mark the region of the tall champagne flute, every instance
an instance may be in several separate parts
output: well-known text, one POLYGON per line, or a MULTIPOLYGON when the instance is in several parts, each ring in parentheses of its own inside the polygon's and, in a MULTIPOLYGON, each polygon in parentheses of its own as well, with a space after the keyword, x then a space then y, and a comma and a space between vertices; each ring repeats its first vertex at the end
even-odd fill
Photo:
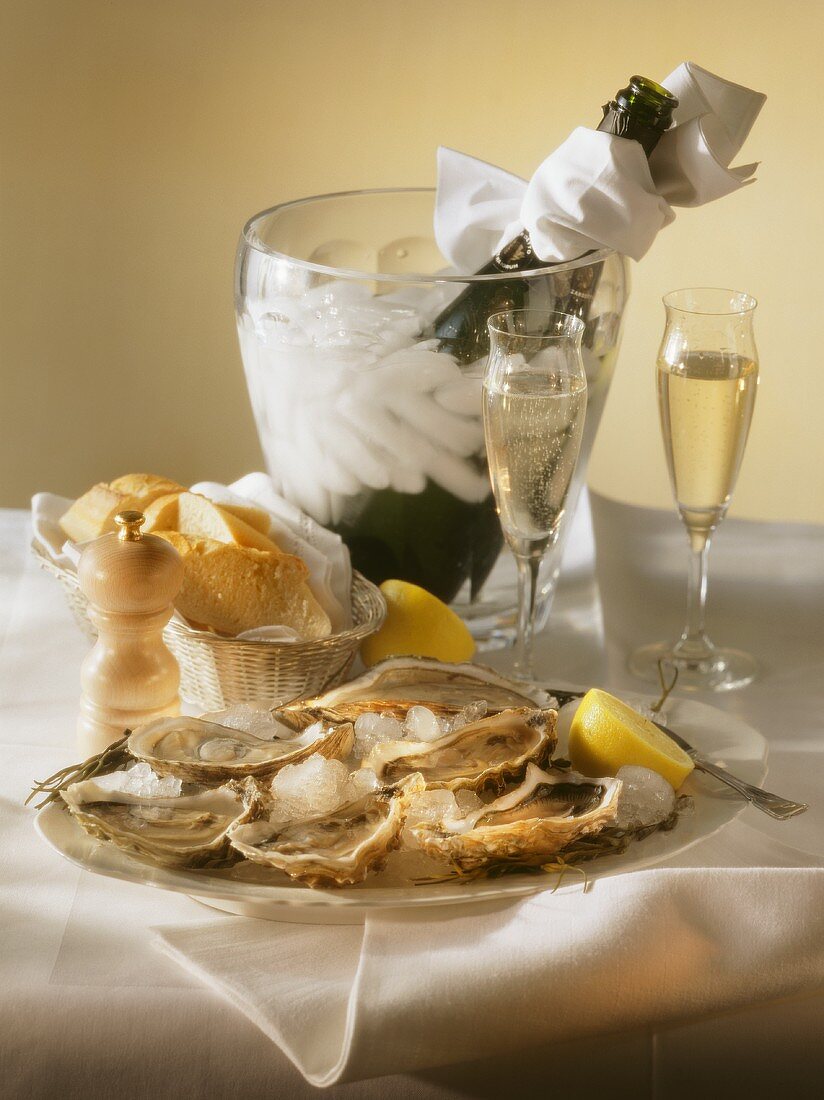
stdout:
POLYGON ((708 552, 712 535, 726 514, 742 460, 754 408, 759 372, 752 323, 756 300, 745 293, 725 289, 701 288, 675 291, 665 296, 666 325, 657 363, 658 402, 666 456, 675 500, 689 539, 690 559, 686 625, 678 642, 644 646, 631 657, 630 669, 644 679, 658 679, 662 661, 678 671, 678 687, 719 691, 742 687, 753 679, 757 670, 753 658, 740 650, 716 647, 705 632, 708 552))
POLYGON ((515 675, 528 680, 533 679, 532 654, 538 574, 543 555, 557 540, 572 476, 578 459, 586 411, 587 383, 580 350, 584 323, 573 315, 525 309, 501 311, 489 317, 490 350, 484 380, 484 429, 491 482, 504 536, 517 561, 519 581, 519 611, 515 666, 515 675))

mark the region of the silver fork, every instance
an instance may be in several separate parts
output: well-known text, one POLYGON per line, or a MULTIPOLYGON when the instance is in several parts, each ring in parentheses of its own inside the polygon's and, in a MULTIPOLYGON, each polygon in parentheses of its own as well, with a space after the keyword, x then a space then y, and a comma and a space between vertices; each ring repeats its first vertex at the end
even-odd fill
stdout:
MULTIPOLYGON (((809 805, 787 799, 757 787, 737 777, 724 768, 709 761, 678 733, 655 720, 654 724, 680 746, 692 759, 697 769, 713 777, 742 795, 751 805, 772 817, 779 820, 786 820, 807 810, 809 805)), ((585 692, 579 691, 573 692, 546 687, 543 689, 555 697, 561 705, 573 699, 582 698, 585 692)))

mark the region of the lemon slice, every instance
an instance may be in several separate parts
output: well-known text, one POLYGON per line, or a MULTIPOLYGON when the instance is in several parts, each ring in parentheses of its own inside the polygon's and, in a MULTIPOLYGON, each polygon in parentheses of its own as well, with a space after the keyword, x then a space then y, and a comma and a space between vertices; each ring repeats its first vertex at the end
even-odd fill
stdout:
POLYGON ((362 643, 361 655, 365 665, 370 666, 390 656, 421 656, 449 662, 469 661, 475 650, 474 639, 461 619, 444 603, 426 590, 414 584, 399 580, 388 580, 379 585, 387 604, 387 615, 381 628, 362 643))
POLYGON ((668 780, 677 790, 695 767, 691 758, 651 721, 620 700, 604 691, 593 688, 583 697, 570 726, 569 755, 574 767, 585 775, 594 777, 615 775, 620 767, 627 765, 643 766, 655 771, 668 780))

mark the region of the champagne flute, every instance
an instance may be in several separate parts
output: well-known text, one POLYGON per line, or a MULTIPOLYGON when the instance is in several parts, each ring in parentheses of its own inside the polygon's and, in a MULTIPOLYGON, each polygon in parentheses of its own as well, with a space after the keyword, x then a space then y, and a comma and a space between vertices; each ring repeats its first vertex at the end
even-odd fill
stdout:
POLYGON ((756 300, 743 292, 713 288, 677 290, 665 296, 666 324, 657 364, 658 401, 664 444, 674 496, 689 539, 690 555, 686 626, 676 644, 659 643, 638 649, 630 661, 630 670, 643 679, 658 679, 662 662, 678 671, 678 687, 719 691, 746 686, 756 675, 755 659, 740 650, 716 647, 705 632, 707 561, 711 538, 727 511, 742 460, 754 408, 758 379, 758 359, 752 325, 756 300))
POLYGON ((498 312, 489 317, 490 350, 484 378, 484 428, 491 482, 504 536, 517 561, 518 571, 519 608, 514 675, 527 680, 532 680, 532 653, 538 574, 543 555, 557 540, 572 476, 578 459, 586 411, 587 383, 581 353, 584 324, 576 315, 523 309, 498 312))

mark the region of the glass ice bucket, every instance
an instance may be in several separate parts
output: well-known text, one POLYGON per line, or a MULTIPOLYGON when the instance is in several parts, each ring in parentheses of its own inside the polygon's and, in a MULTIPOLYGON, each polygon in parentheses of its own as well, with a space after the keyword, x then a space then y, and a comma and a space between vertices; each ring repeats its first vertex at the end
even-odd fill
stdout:
MULTIPOLYGON (((461 294, 480 285, 493 310, 515 307, 576 312, 585 322, 583 352, 589 387, 584 441, 568 507, 575 508, 614 369, 629 283, 626 260, 611 251, 594 252, 572 263, 521 273, 481 276, 452 275, 433 238, 434 189, 389 189, 326 195, 285 203, 254 216, 243 229, 236 260, 235 301, 240 345, 253 411, 267 467, 282 495, 346 540, 356 568, 377 584, 390 577, 413 581, 454 605, 482 644, 502 644, 514 632, 515 574, 509 555, 500 556, 502 537, 492 498, 484 449, 481 392, 485 355, 477 344, 471 362, 437 321, 461 294)), ((558 545, 543 564, 537 627, 546 623, 563 547, 558 545)))

